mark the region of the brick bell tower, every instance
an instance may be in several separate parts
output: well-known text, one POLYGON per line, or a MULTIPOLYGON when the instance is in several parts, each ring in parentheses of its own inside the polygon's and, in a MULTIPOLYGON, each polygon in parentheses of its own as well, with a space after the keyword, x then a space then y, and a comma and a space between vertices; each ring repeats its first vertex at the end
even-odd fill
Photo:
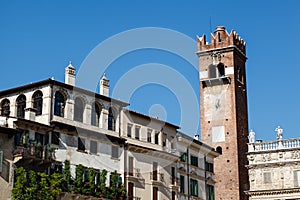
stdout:
POLYGON ((245 42, 233 30, 229 35, 223 26, 218 26, 215 31, 210 37, 210 43, 206 42, 206 35, 197 38, 198 49, 197 54, 199 58, 200 84, 200 113, 201 135, 201 140, 215 148, 221 155, 215 159, 214 167, 215 179, 215 199, 219 200, 242 199, 240 200, 248 199, 244 192, 248 189, 248 172, 246 168, 247 162, 246 151, 247 153, 248 131, 247 96, 246 83, 245 63, 247 59, 246 56, 245 42))

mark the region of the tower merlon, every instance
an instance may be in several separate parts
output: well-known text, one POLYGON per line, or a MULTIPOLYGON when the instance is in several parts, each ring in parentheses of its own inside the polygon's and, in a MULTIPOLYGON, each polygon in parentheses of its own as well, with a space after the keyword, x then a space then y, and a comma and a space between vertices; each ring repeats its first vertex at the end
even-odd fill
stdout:
POLYGON ((233 46, 237 48, 239 50, 245 55, 246 55, 246 44, 242 38, 233 30, 229 34, 224 26, 217 26, 215 32, 214 30, 214 34, 210 33, 210 43, 206 41, 206 36, 205 34, 200 37, 197 37, 198 48, 198 52, 210 50, 210 49, 223 48, 233 46))

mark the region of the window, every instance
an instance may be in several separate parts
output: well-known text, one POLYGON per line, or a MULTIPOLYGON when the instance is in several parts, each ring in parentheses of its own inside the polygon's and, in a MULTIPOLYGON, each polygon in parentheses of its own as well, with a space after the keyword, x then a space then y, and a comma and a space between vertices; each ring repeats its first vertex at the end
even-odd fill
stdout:
POLYGON ((102 108, 101 106, 100 106, 96 103, 94 103, 92 109, 92 114, 91 123, 94 127, 95 126, 99 127, 100 116, 102 108))
POLYGON ((76 98, 75 100, 74 109, 74 120, 79 122, 83 122, 83 118, 84 106, 83 102, 80 98, 76 98))
POLYGON ((25 94, 24 96, 23 94, 19 96, 16 101, 17 105, 17 117, 20 118, 24 118, 25 116, 26 100, 25 94))
POLYGON ((111 153, 112 158, 118 158, 119 156, 119 152, 117 151, 119 151, 118 147, 113 145, 112 148, 112 153, 111 151, 112 155, 111 153))
POLYGON ((175 144, 174 143, 175 141, 173 135, 171 138, 171 149, 174 150, 175 148, 175 144))
POLYGON ((100 182, 100 178, 101 170, 96 170, 96 185, 99 185, 101 181, 100 182))
POLYGON ((90 142, 90 153, 97 154, 97 142, 92 140, 90 142))
POLYGON ((52 133, 51 137, 52 135, 51 140, 51 144, 59 145, 59 140, 60 134, 57 132, 52 132, 52 133))
POLYGON ((78 137, 78 147, 77 145, 78 149, 78 150, 83 151, 85 151, 85 139, 78 137))
POLYGON ((115 130, 115 124, 116 126, 115 116, 113 112, 112 108, 109 108, 108 123, 108 130, 116 131, 115 130))
POLYGON ((184 193, 185 191, 184 192, 185 186, 185 177, 182 175, 180 175, 180 193, 184 193))
POLYGON ((271 172, 265 172, 264 171, 263 176, 264 183, 271 183, 271 172))
POLYGON ((128 185, 128 198, 129 200, 133 200, 134 198, 134 193, 133 195, 134 188, 134 184, 131 182, 129 182, 128 185))
POLYGON ((174 191, 172 191, 172 200, 175 200, 176 198, 176 192, 174 191))
POLYGON ((157 180, 158 176, 157 178, 158 172, 158 163, 157 162, 153 162, 153 167, 152 174, 153 172, 152 180, 157 180))
POLYGON ((25 130, 20 130, 19 128, 18 132, 15 137, 15 145, 17 146, 21 146, 25 144, 27 145, 29 141, 29 131, 27 130, 23 131, 25 130))
POLYGON ((294 179, 295 187, 300 187, 300 171, 298 170, 299 171, 294 171, 294 179))
POLYGON ((133 168, 134 158, 130 156, 129 159, 129 176, 133 176, 134 175, 133 170, 133 168))
POLYGON ((222 155, 222 147, 218 146, 216 149, 217 152, 221 155, 222 155))
POLYGON ((62 117, 64 117, 65 100, 65 99, 61 92, 57 91, 55 94, 54 110, 54 115, 62 117))
POLYGON ((10 101, 8 99, 4 99, 3 101, 2 99, 1 106, 1 115, 4 116, 9 116, 10 112, 10 101))
POLYGON ((135 126, 135 139, 139 140, 140 138, 140 131, 141 127, 139 126, 135 126))
POLYGON ((153 200, 158 200, 158 187, 153 187, 153 200))
POLYGON ((132 124, 127 124, 127 137, 132 137, 132 124))
POLYGON ((182 153, 180 157, 180 161, 183 162, 187 162, 187 153, 182 153))
POLYGON ((175 167, 171 167, 171 184, 174 185, 175 183, 176 176, 175 175, 175 167))
POLYGON ((43 145, 44 145, 44 135, 40 133, 36 132, 35 133, 35 140, 36 144, 43 145))
POLYGON ((209 65, 208 70, 209 78, 215 78, 224 77, 225 75, 225 68, 223 63, 219 63, 218 65, 209 65))
POLYGON ((198 197, 198 181, 193 179, 190 179, 190 192, 192 196, 194 196, 198 197))
POLYGON ((147 142, 150 142, 151 144, 152 140, 152 129, 147 129, 147 142))
POLYGON ((198 157, 192 156, 191 157, 191 165, 198 167, 198 157))
POLYGON ((159 144, 159 131, 155 131, 155 144, 159 144))
POLYGON ((206 162, 205 163, 205 170, 213 173, 214 171, 213 167, 214 169, 214 167, 212 163, 206 162))
POLYGON ((166 146, 167 138, 167 134, 163 133, 163 144, 162 144, 164 148, 166 146))
POLYGON ((214 186, 210 185, 206 185, 207 187, 207 191, 206 189, 207 193, 207 200, 215 200, 214 195, 214 186))
POLYGON ((42 92, 38 90, 38 91, 35 92, 32 97, 33 99, 33 108, 37 109, 36 110, 36 115, 40 115, 42 114, 43 100, 43 94, 42 92))

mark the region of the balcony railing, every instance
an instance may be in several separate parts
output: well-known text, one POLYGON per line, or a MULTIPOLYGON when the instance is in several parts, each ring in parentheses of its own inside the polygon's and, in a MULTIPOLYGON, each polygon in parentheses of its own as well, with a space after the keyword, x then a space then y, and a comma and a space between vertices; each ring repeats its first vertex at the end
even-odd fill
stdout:
POLYGON ((134 168, 130 170, 129 171, 129 176, 135 177, 136 178, 140 179, 144 178, 141 176, 140 169, 138 168, 134 168))
POLYGON ((281 149, 294 148, 300 148, 300 138, 296 139, 282 140, 279 140, 267 142, 256 141, 255 143, 248 143, 249 152, 250 151, 264 151, 281 149))
POLYGON ((154 181, 156 181, 165 182, 164 178, 164 174, 162 173, 154 172, 150 172, 150 179, 154 181))
POLYGON ((54 159, 54 149, 50 148, 47 146, 38 146, 30 144, 31 145, 25 145, 17 146, 12 154, 16 157, 20 156, 25 157, 32 157, 40 159, 54 159))

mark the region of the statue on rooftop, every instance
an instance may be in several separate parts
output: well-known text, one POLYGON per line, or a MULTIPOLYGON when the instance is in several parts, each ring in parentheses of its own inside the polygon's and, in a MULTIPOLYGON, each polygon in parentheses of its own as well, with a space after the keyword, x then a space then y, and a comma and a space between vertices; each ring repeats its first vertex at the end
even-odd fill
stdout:
POLYGON ((249 133, 249 143, 254 143, 255 141, 255 132, 251 129, 249 133))
POLYGON ((277 133, 277 140, 282 140, 282 136, 283 130, 279 125, 275 130, 277 133))

